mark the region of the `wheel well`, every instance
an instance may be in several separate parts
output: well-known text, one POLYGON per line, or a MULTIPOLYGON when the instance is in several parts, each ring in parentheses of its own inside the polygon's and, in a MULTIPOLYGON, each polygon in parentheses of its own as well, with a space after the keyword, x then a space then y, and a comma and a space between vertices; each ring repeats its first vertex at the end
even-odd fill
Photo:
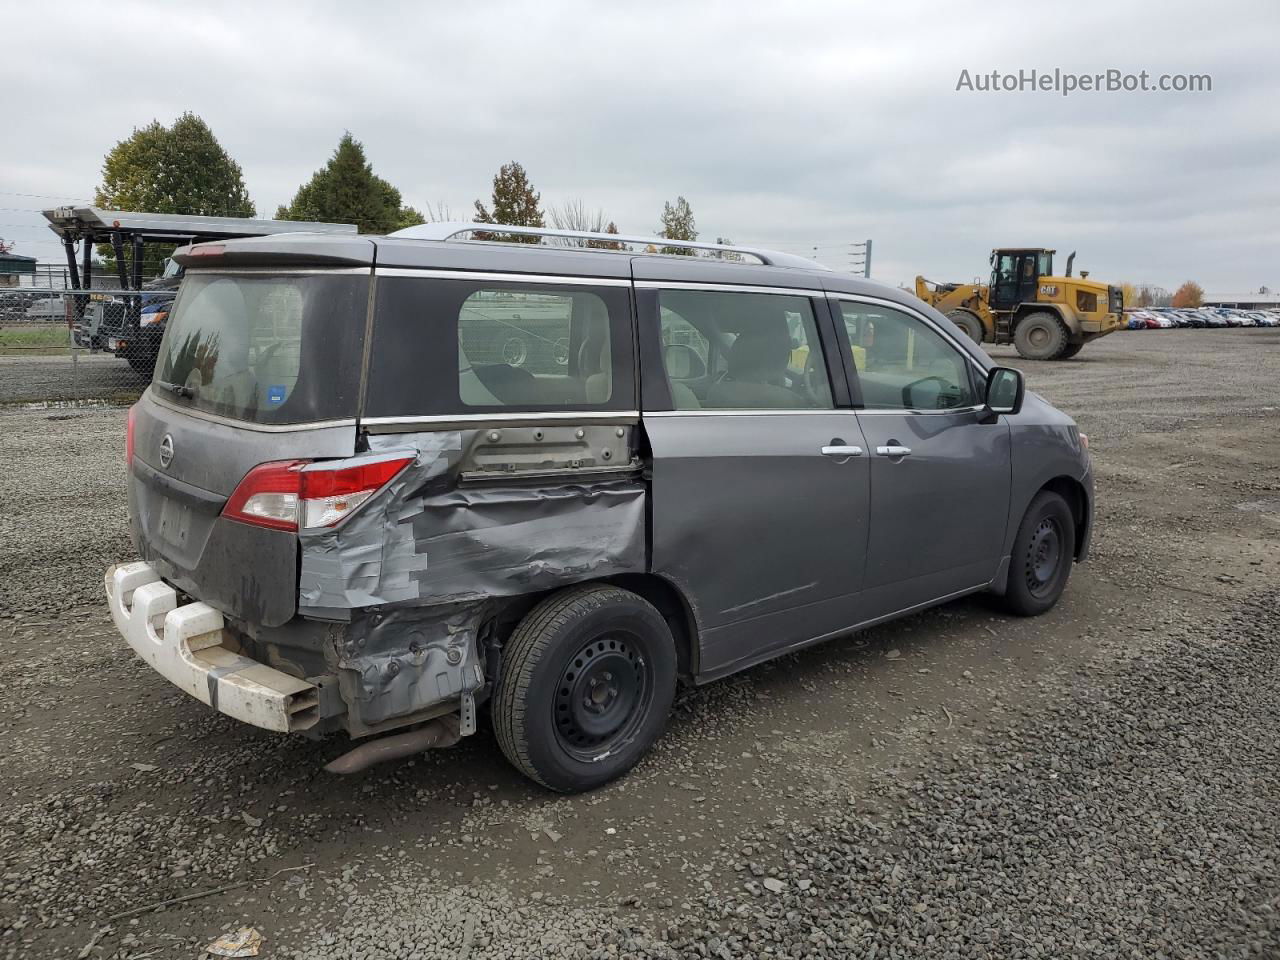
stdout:
POLYGON ((1086 539, 1088 519, 1086 497, 1083 486, 1076 480, 1068 476, 1059 476, 1049 481, 1041 487, 1041 490, 1048 490, 1059 494, 1067 503, 1071 510, 1075 526, 1075 542, 1073 546, 1073 556, 1079 558, 1086 539))
POLYGON ((696 620, 691 609, 680 591, 666 579, 653 574, 622 574, 608 578, 604 581, 635 593, 653 605, 662 615, 668 624, 676 644, 679 674, 683 676, 694 677, 698 668, 698 652, 696 620))
POLYGON ((683 676, 693 677, 698 669, 698 653, 696 619, 680 591, 668 581, 654 574, 621 574, 596 580, 567 584, 560 588, 512 597, 504 603, 487 622, 493 639, 499 645, 504 645, 518 624, 531 609, 548 596, 570 587, 590 585, 594 583, 610 584, 632 592, 646 600, 658 610, 666 621, 676 643, 678 672, 683 676))

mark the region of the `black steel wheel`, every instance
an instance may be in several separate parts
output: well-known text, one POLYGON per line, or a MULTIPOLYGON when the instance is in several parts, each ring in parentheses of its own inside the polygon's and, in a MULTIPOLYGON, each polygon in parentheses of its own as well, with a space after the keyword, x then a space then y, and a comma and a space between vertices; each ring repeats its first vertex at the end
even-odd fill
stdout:
POLYGON ((674 640, 663 616, 639 595, 608 585, 571 588, 544 599, 521 621, 504 648, 502 676, 491 706, 494 728, 501 749, 514 766, 541 785, 564 793, 593 789, 628 771, 663 731, 675 690, 676 660, 674 640))
POLYGON ((556 732, 563 749, 586 760, 592 760, 598 753, 630 738, 646 713, 653 694, 652 664, 638 651, 642 645, 635 637, 620 633, 590 640, 566 662, 557 689, 555 704, 556 732))
POLYGON ((1010 555, 1010 567, 1004 602, 1012 612, 1025 616, 1038 615, 1055 605, 1065 588, 1074 561, 1075 523, 1070 508, 1062 496, 1044 489, 1034 498, 1019 527, 1010 555))

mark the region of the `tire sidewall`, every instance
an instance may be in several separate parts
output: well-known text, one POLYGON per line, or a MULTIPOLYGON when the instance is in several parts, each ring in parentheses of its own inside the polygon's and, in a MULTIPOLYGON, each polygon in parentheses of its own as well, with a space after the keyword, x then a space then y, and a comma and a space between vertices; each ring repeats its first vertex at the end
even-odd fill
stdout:
POLYGON ((984 339, 983 332, 983 325, 975 315, 966 311, 955 311, 947 316, 968 337, 976 343, 982 343, 984 339), (978 336, 973 336, 976 330, 978 336))
POLYGON ((560 791, 577 791, 595 788, 625 773, 641 758, 664 729, 674 695, 676 675, 676 657, 670 630, 658 612, 637 596, 632 600, 602 605, 558 630, 528 668, 523 718, 518 723, 518 736, 525 744, 529 761, 547 786, 560 791), (646 716, 631 738, 588 763, 568 753, 557 738, 554 720, 555 694, 565 663, 591 639, 612 632, 625 632, 635 637, 652 669, 652 691, 646 716))
POLYGON ((1050 491, 1042 491, 1031 503, 1020 525, 1012 548, 1006 595, 1018 613, 1026 615, 1037 615, 1050 609, 1057 603, 1066 587, 1074 560, 1075 524, 1070 508, 1062 497, 1050 491), (1033 596, 1026 582, 1029 546, 1033 531, 1047 516, 1056 519, 1059 528, 1062 554, 1054 579, 1053 588, 1043 596, 1033 596))
POLYGON ((1036 312, 1027 316, 1018 323, 1014 337, 1015 346, 1019 354, 1026 359, 1041 360, 1056 360, 1066 348, 1068 341, 1068 332, 1061 319, 1054 314, 1045 312, 1036 312), (1050 329, 1056 339, 1047 351, 1037 351, 1029 343, 1029 331, 1033 328, 1042 325, 1050 329))

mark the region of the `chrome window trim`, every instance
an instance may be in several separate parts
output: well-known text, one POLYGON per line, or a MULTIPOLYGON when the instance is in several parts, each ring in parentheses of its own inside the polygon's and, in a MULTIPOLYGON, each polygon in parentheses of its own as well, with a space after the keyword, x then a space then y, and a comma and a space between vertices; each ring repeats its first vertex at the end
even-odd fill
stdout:
POLYGON ((357 422, 355 417, 295 424, 262 424, 232 418, 178 405, 158 395, 149 385, 146 394, 151 401, 164 408, 193 417, 235 428, 267 433, 280 433, 303 432, 355 426, 357 422))
POLYGON ((949 333, 941 328, 932 320, 921 312, 912 307, 892 300, 866 295, 828 291, 825 295, 830 300, 864 303, 891 308, 918 319, 940 335, 943 339, 952 345, 981 375, 984 382, 988 373, 987 369, 949 333))
POLYGON ((750 416, 821 415, 844 414, 852 415, 860 411, 849 408, 831 407, 829 408, 707 408, 647 411, 643 413, 643 418, 663 418, 693 416, 732 416, 741 417, 750 416))
POLYGON ((750 293, 792 296, 815 299, 824 299, 827 292, 808 288, 797 288, 689 281, 639 280, 634 282, 636 289, 657 289, 690 290, 697 291, 750 293))
POLYGON ((538 412, 516 411, 479 414, 368 417, 359 420, 362 427, 416 426, 443 427, 457 426, 462 427, 507 423, 527 424, 577 422, 632 424, 639 421, 641 414, 636 410, 624 411, 584 411, 580 412, 564 411, 538 412))
POLYGON ((859 415, 892 415, 927 416, 950 415, 962 413, 973 413, 983 411, 986 407, 980 404, 971 406, 938 409, 890 408, 858 408, 854 411, 859 415))
POLYGON ((376 267, 373 274, 378 277, 404 277, 430 279, 476 280, 494 282, 499 282, 585 286, 629 287, 631 283, 630 279, 613 277, 593 277, 544 274, 493 272, 465 270, 448 270, 433 268, 376 267))

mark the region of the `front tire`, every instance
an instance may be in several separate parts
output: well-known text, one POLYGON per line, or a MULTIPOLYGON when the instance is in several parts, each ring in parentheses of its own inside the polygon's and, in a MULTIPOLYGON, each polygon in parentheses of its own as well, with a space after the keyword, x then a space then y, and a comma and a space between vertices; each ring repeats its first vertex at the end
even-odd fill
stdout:
POLYGON ((1046 612, 1055 605, 1065 589, 1074 559, 1075 531, 1074 517, 1064 498, 1055 492, 1042 490, 1032 501, 1019 527, 1012 549, 1004 604, 1011 612, 1021 616, 1034 616, 1046 612))
POLYGON ((535 606, 515 629, 504 651, 502 675, 490 710, 497 741, 507 759, 526 776, 549 789, 565 793, 592 790, 629 771, 664 730, 675 690, 677 666, 674 640, 664 618, 652 605, 635 594, 616 587, 601 585, 573 588, 554 594, 535 606))
POLYGON ((1035 360, 1055 360, 1060 358, 1069 344, 1069 331, 1061 319, 1055 313, 1041 311, 1028 314, 1018 321, 1014 335, 1014 344, 1019 355, 1026 359, 1035 360))
POLYGON ((1072 358, 1080 352, 1084 345, 1083 343, 1069 343, 1057 359, 1064 360, 1072 358))
POLYGON ((972 341, 982 343, 984 339, 984 327, 978 317, 970 311, 957 309, 947 315, 972 341))

